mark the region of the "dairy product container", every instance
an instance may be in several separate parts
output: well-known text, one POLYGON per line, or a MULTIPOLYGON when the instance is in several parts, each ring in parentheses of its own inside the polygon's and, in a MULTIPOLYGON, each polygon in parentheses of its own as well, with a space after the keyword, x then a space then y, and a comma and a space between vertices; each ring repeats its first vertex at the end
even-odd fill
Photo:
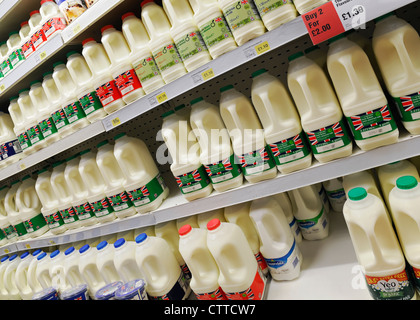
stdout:
POLYGON ((82 53, 92 73, 94 78, 106 75, 110 75, 110 71, 111 63, 110 59, 106 52, 102 43, 98 43, 92 38, 86 38, 82 43, 83 46, 82 53))
POLYGON ((415 293, 414 287, 410 281, 406 272, 406 266, 404 256, 390 220, 387 215, 384 204, 378 197, 367 193, 365 189, 358 187, 349 191, 348 198, 344 206, 343 211, 344 216, 359 264, 363 267, 368 289, 373 299, 378 300, 393 300, 410 299, 414 297, 415 293))
POLYGON ((336 178, 323 182, 323 186, 327 195, 329 203, 334 212, 342 212, 342 209, 346 200, 346 193, 343 187, 342 182, 342 178, 336 178))
POLYGON ((5 186, 0 189, 0 245, 5 245, 5 244, 13 242, 12 238, 16 238, 13 240, 16 241, 17 235, 17 234, 14 230, 12 225, 11 225, 7 216, 7 212, 5 208, 5 197, 8 191, 8 187, 5 186))
POLYGON ((379 190, 378 184, 375 179, 372 172, 368 170, 365 170, 348 175, 343 177, 343 181, 342 184, 347 197, 348 193, 351 189, 358 187, 363 187, 368 193, 376 196, 381 199, 382 197, 381 193, 379 190))
POLYGON ((342 108, 357 145, 363 150, 370 150, 384 145, 388 145, 398 141, 399 132, 394 118, 392 114, 386 98, 367 55, 359 45, 347 39, 343 34, 330 40, 329 49, 327 59, 327 67, 342 108))
POLYGON ((26 60, 26 59, 22 50, 21 45, 21 40, 22 40, 20 36, 19 31, 14 31, 10 33, 9 32, 9 37, 6 43, 9 49, 9 59, 10 63, 12 66, 12 68, 16 68, 19 65, 24 61, 26 60))
POLYGON ((37 292, 36 292, 32 298, 32 300, 59 300, 59 296, 58 293, 56 289, 52 287, 50 287, 37 292))
POLYGON ((18 288, 20 295, 23 300, 31 300, 32 297, 34 293, 28 283, 28 269, 33 257, 29 252, 24 252, 20 257, 20 261, 17 267, 15 275, 15 283, 17 288, 18 288))
POLYGON ((293 212, 294 209, 291 202, 287 192, 283 192, 283 193, 276 194, 272 196, 278 203, 280 206, 284 215, 285 215, 297 244, 301 243, 302 241, 302 233, 293 212))
POLYGON ((66 250, 65 249, 64 256, 65 254, 64 261, 64 270, 66 281, 72 286, 70 287, 75 287, 84 284, 85 280, 79 269, 79 265, 80 255, 76 248, 72 246, 66 250))
POLYGON ((87 244, 80 248, 79 253, 80 253, 79 260, 79 269, 80 273, 86 282, 88 288, 89 296, 95 297, 97 291, 107 284, 106 283, 103 276, 99 270, 96 262, 97 250, 87 244))
POLYGON ((39 50, 41 46, 47 42, 47 38, 44 33, 42 22, 42 17, 39 10, 35 10, 30 13, 30 17, 28 21, 28 22, 31 28, 31 41, 33 46, 35 50, 39 50))
POLYGON ((101 241, 96 248, 98 251, 96 261, 99 271, 102 275, 104 279, 107 284, 120 280, 120 278, 114 264, 114 247, 106 241, 101 241))
POLYGON ((42 290, 42 287, 36 276, 36 274, 38 263, 38 257, 42 252, 42 250, 38 249, 32 253, 33 258, 32 258, 27 271, 27 278, 28 284, 30 287, 33 293, 36 293, 42 290))
MULTIPOLYGON (((5 197, 4 203, 5 209, 8 215, 8 219, 10 223, 17 234, 20 240, 28 239, 30 235, 28 234, 22 219, 20 217, 19 206, 17 206, 17 198, 16 194, 19 187, 20 187, 21 183, 20 181, 13 181, 5 197)), ((15 238, 12 236, 11 234, 12 238, 15 238)), ((9 233, 8 234, 9 237, 9 233)))
POLYGON ((293 211, 298 223, 299 227, 301 230, 303 238, 307 240, 318 240, 326 238, 329 232, 329 219, 325 211, 324 206, 314 185, 303 187, 289 191, 288 194, 294 210, 293 211))
POLYGON ((8 298, 11 300, 18 300, 22 299, 18 288, 16 284, 16 280, 15 277, 17 268, 20 263, 20 257, 16 254, 15 254, 11 256, 10 255, 9 262, 4 273, 2 281, 3 281, 5 287, 8 292, 8 298))
POLYGON ((35 51, 32 44, 31 37, 31 28, 28 21, 23 21, 20 25, 19 35, 21 39, 20 46, 21 49, 25 59, 26 59, 35 51))
POLYGON ((264 137, 264 131, 259 120, 256 112, 250 100, 244 95, 238 91, 237 92, 231 84, 220 89, 221 93, 220 104, 220 113, 231 138, 232 146, 246 180, 251 183, 259 182, 263 180, 275 178, 277 174, 277 169, 273 158, 264 137))
POLYGON ((163 8, 170 22, 171 26, 170 33, 173 39, 187 71, 190 72, 202 66, 212 60, 205 43, 197 26, 193 18, 194 15, 188 0, 164 0, 162 2, 163 8))
POLYGON ((59 33, 66 28, 67 22, 59 7, 54 0, 42 0, 41 3, 40 12, 42 19, 41 21, 43 32, 47 40, 59 33))
POLYGON ((22 150, 20 144, 14 131, 15 126, 12 117, 8 114, 0 111, 0 152, 1 156, 0 167, 7 166, 18 161, 23 158, 22 150))
POLYGON ((294 100, 300 116, 302 126, 308 139, 315 158, 322 163, 348 156, 352 154, 352 142, 346 126, 341 108, 331 84, 321 67, 314 62, 303 55, 303 53, 299 52, 289 57, 289 64, 287 80, 289 89, 294 100))
POLYGON ((181 57, 170 34, 171 25, 162 7, 159 6, 151 0, 146 0, 141 3, 141 19, 145 27, 150 38, 149 47, 165 83, 169 83, 186 74, 187 72, 181 57))
POLYGON ((298 14, 292 0, 281 1, 275 0, 263 1, 265 0, 253 0, 256 6, 259 14, 260 15, 265 27, 270 31, 296 18, 298 14))
POLYGON ((148 297, 146 291, 146 284, 144 280, 142 279, 136 279, 124 284, 117 289, 115 293, 115 299, 118 300, 148 300, 148 297))
POLYGON ((141 270, 137 264, 135 255, 136 247, 136 243, 131 241, 127 241, 123 238, 119 238, 114 244, 115 251, 114 252, 114 264, 119 276, 121 280, 125 283, 138 278, 143 278, 143 270, 141 270))
POLYGON ((2 42, 0 42, 0 46, 1 60, 0 70, 4 77, 12 70, 13 70, 9 57, 9 51, 6 40, 2 42))
POLYGON ((38 262, 36 270, 36 278, 38 279, 39 283, 44 290, 51 287, 52 285, 52 281, 49 272, 50 262, 49 255, 45 252, 41 252, 37 257, 38 262))
POLYGON ((197 215, 191 215, 193 216, 189 216, 176 219, 176 223, 177 229, 178 229, 184 225, 187 224, 191 225, 191 227, 196 228, 198 228, 199 227, 198 222, 197 215))
POLYGON ((304 136, 305 135, 301 125, 299 115, 293 102, 286 88, 280 80, 268 73, 266 69, 262 69, 252 73, 253 81, 251 91, 252 102, 264 129, 265 140, 269 145, 278 169, 281 173, 286 174, 295 171, 307 168, 312 164, 312 154, 304 136))
POLYGON ((230 137, 222 118, 218 107, 207 102, 201 97, 191 101, 192 108, 190 118, 191 127, 200 145, 200 160, 203 164, 209 178, 215 190, 219 192, 223 192, 230 189, 238 187, 243 184, 243 178, 242 171, 236 160, 232 147, 230 137))
POLYGON ((83 284, 76 287, 67 289, 66 291, 60 293, 60 300, 89 300, 89 297, 86 284, 83 284))
POLYGON ((87 8, 82 0, 58 0, 56 1, 59 6, 59 8, 64 17, 65 17, 67 24, 71 24, 73 22, 81 15, 87 10, 87 8))
POLYGON ((43 148, 44 144, 43 137, 40 132, 39 128, 36 124, 36 111, 34 107, 31 99, 29 95, 29 89, 21 89, 17 101, 23 116, 24 120, 23 124, 23 128, 26 132, 21 132, 18 137, 18 139, 21 145, 23 152, 28 155, 33 153, 43 148), (33 146, 32 142, 33 140, 35 144, 39 144, 37 146, 33 146))
POLYGON ((220 273, 217 281, 229 300, 262 300, 264 294, 266 283, 266 278, 261 272, 257 262, 245 236, 238 225, 230 223, 223 223, 216 219, 212 219, 207 225, 207 245, 218 266, 220 273))
MULTIPOLYGON (((0 261, 0 279, 3 279, 5 271, 10 261, 9 260, 10 257, 7 255, 3 257, 2 257, 0 261)), ((8 291, 5 286, 3 280, 0 284, 0 296, 1 300, 9 300, 9 295, 8 291)))
POLYGON ((108 284, 96 292, 96 300, 115 300, 115 294, 118 289, 123 285, 123 282, 121 281, 116 281, 109 284, 108 284))
POLYGON ((264 34, 265 28, 257 9, 257 8, 253 0, 244 0, 240 1, 234 0, 218 0, 218 4, 222 10, 226 20, 238 45, 240 46, 253 39, 264 34))
POLYGON ((49 270, 52 283, 52 286, 57 289, 60 294, 71 288, 70 284, 67 280, 65 276, 65 267, 64 262, 65 254, 60 252, 59 250, 56 250, 50 254, 50 270, 49 270))
POLYGON ((206 229, 207 224, 210 220, 218 218, 221 222, 227 222, 224 215, 224 208, 214 210, 198 214, 197 217, 197 223, 199 228, 206 229))
POLYGON ((8 109, 8 111, 14 124, 14 133, 15 133, 22 151, 22 158, 28 154, 28 149, 31 145, 26 133, 25 127, 25 117, 23 112, 18 103, 18 96, 14 96, 10 98, 10 103, 8 109))
POLYGON ((328 2, 330 0, 294 0, 293 2, 297 10, 301 15, 306 13, 328 2))

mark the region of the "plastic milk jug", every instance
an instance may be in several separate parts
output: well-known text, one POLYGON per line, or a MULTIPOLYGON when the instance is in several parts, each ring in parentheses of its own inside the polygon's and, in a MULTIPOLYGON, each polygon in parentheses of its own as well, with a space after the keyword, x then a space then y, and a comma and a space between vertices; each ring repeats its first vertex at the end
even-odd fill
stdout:
MULTIPOLYGON (((3 280, 4 276, 4 274, 10 261, 9 260, 10 257, 6 255, 7 256, 2 257, 0 261, 0 279, 2 279, 3 280)), ((9 300, 9 293, 3 281, 2 281, 0 284, 0 299, 3 300, 9 300)))
MULTIPOLYGON (((31 28, 29 24, 29 21, 23 21, 20 25, 21 27, 19 31, 19 33, 21 40, 20 45, 22 52, 22 53, 26 60, 34 51, 35 51, 31 40, 31 28)), ((0 70, 1 68, 1 63, 0 65, 0 70)))
POLYGON ((347 119, 357 145, 363 150, 370 150, 384 145, 388 145, 398 141, 399 132, 394 118, 382 89, 367 55, 360 46, 349 40, 343 34, 330 40, 330 45, 327 58, 327 66, 344 114, 347 119))
POLYGON ((393 300, 410 299, 415 295, 415 291, 411 283, 405 270, 406 266, 404 256, 390 220, 387 215, 383 202, 376 196, 367 193, 365 189, 359 187, 349 191, 348 198, 344 206, 343 211, 359 264, 363 267, 368 289, 373 299, 378 300, 393 300))
POLYGON ((309 240, 318 240, 326 238, 328 236, 329 228, 329 220, 322 202, 314 185, 299 188, 288 192, 294 210, 294 214, 296 218, 304 239, 309 240))
POLYGON ((197 228, 199 227, 198 222, 197 215, 191 215, 193 216, 188 216, 176 219, 176 226, 179 231, 179 228, 186 224, 190 224, 192 228, 197 228))
POLYGON ((65 276, 65 267, 64 262, 65 254, 59 251, 60 250, 56 250, 50 254, 50 275, 52 282, 52 286, 57 289, 59 293, 61 293, 71 288, 71 286, 67 280, 65 276))
POLYGON ((405 128, 412 134, 420 134, 420 116, 418 113, 420 110, 419 95, 420 89, 420 72, 419 59, 415 53, 420 46, 420 38, 416 29, 404 20, 392 14, 389 14, 376 20, 376 25, 373 36, 373 49, 385 83, 389 93, 394 98, 397 105, 405 128))
POLYGON ((250 218, 259 234, 260 242, 260 249, 262 256, 266 263, 269 271, 273 279, 278 281, 295 279, 299 276, 302 262, 302 256, 286 217, 276 199, 269 197, 254 200, 250 206, 249 213, 250 218))
POLYGON ((188 121, 187 121, 173 111, 170 111, 163 114, 162 135, 173 161, 170 168, 185 199, 189 201, 208 196, 212 192, 213 188, 208 177, 204 166, 200 161, 200 149, 197 141, 188 121))
POLYGON ((194 15, 188 0, 164 0, 162 2, 163 8, 171 24, 170 33, 174 41, 180 55, 188 72, 190 72, 202 66, 212 60, 198 28, 193 18, 194 15))
POLYGON ((191 291, 189 285, 185 280, 181 269, 175 257, 166 241, 158 237, 148 237, 144 232, 136 237, 136 244, 135 255, 138 267, 143 270, 147 286, 146 290, 151 300, 160 300, 164 299, 171 300, 182 300, 187 298, 191 291))
POLYGON ((191 101, 192 111, 191 109, 190 120, 191 127, 195 134, 200 145, 201 154, 200 155, 200 160, 203 164, 209 178, 212 183, 215 190, 219 192, 223 192, 230 189, 238 187, 243 184, 243 179, 242 170, 235 160, 235 156, 233 151, 229 134, 225 126, 218 107, 207 102, 201 97, 191 101))
POLYGON ((235 224, 239 226, 244 234, 253 253, 263 274, 267 275, 269 271, 266 262, 263 257, 260 251, 260 240, 258 232, 253 223, 250 217, 250 210, 251 202, 245 202, 243 203, 227 207, 224 210, 224 215, 227 222, 235 224))
POLYGON ((18 161, 23 158, 23 154, 19 143, 16 135, 14 131, 14 125, 12 117, 8 114, 0 111, 0 147, 2 160, 0 162, 0 167, 7 166, 18 161))
POLYGON ((120 278, 124 283, 126 283, 134 279, 143 278, 144 280, 143 273, 142 275, 143 270, 140 270, 137 264, 135 255, 136 247, 136 243, 131 241, 127 241, 123 238, 119 238, 114 244, 115 251, 114 252, 114 264, 120 278))
POLYGON ((216 0, 188 0, 194 12, 194 20, 199 29, 201 35, 213 59, 237 48, 237 45, 231 31, 219 6, 216 0))
POLYGON ((38 262, 36 270, 36 278, 38 279, 40 286, 41 284, 42 289, 46 289, 51 287, 52 285, 52 281, 49 273, 50 263, 51 259, 49 258, 49 254, 45 252, 41 252, 37 257, 38 262))
POLYGON ((162 7, 159 6, 151 0, 146 0, 141 3, 142 10, 141 13, 141 19, 150 37, 149 47, 152 52, 153 56, 158 67, 165 82, 165 83, 169 83, 186 74, 187 72, 181 57, 170 34, 171 25, 162 7))
POLYGON ((238 45, 240 46, 253 39, 264 34, 265 30, 264 24, 262 22, 256 6, 253 0, 244 0, 240 1, 236 0, 218 0, 219 5, 222 10, 226 20, 238 45))
POLYGON ((296 18, 298 14, 292 0, 285 1, 281 0, 271 0, 267 1, 261 0, 254 0, 256 7, 266 28, 270 31, 296 18))
POLYGON ((0 69, 1 73, 3 76, 4 77, 12 70, 12 66, 9 59, 9 50, 6 41, 2 41, 1 43, 0 41, 0 48, 1 60, 0 69))
POLYGON ((66 279, 69 284, 73 287, 83 284, 86 282, 79 269, 79 263, 80 255, 76 248, 72 246, 71 247, 66 250, 65 249, 64 255, 65 253, 64 262, 64 270, 66 279))
POLYGON ((112 244, 110 244, 106 241, 101 241, 96 248, 98 251, 96 260, 99 271, 102 275, 104 279, 107 284, 120 280, 120 278, 114 264, 114 248, 112 244))
POLYGON ((313 61, 302 55, 304 54, 300 52, 289 57, 288 82, 289 89, 294 100, 301 118, 301 123, 311 146, 312 151, 316 159, 322 163, 348 156, 352 154, 352 142, 344 122, 343 114, 335 93, 326 75, 320 66, 313 61))
POLYGON ((310 149, 306 142, 297 110, 287 90, 281 81, 267 72, 264 68, 252 74, 253 80, 251 91, 252 102, 256 110, 264 130, 265 140, 269 145, 279 171, 284 174, 299 170, 304 169, 310 166, 312 162, 312 154, 310 149))
POLYGON ((327 195, 328 199, 329 202, 334 212, 342 212, 342 209, 344 204, 346 200, 346 194, 342 184, 342 178, 337 178, 326 181, 323 182, 323 186, 327 195))
POLYGON ((96 263, 97 253, 96 248, 91 247, 87 244, 78 250, 80 254, 79 259, 79 269, 80 273, 85 280, 88 286, 88 290, 90 297, 94 297, 97 291, 106 285, 106 283, 103 276, 100 272, 96 263))
POLYGON ((114 155, 126 179, 123 185, 128 195, 130 200, 134 205, 138 213, 144 213, 156 210, 161 204, 163 200, 167 198, 169 191, 164 182, 146 144, 141 140, 134 137, 130 137, 123 133, 114 137, 115 144, 114 147, 114 155))
POLYGON ((297 10, 301 15, 310 11, 328 2, 328 0, 294 0, 293 2, 297 10))
POLYGON ((3 281, 5 287, 8 292, 9 301, 10 300, 18 300, 22 299, 18 288, 16 284, 16 279, 15 277, 17 268, 20 263, 20 258, 16 253, 9 258, 9 262, 4 273, 2 281, 3 281))
POLYGON ((17 203, 17 191, 21 185, 21 181, 13 181, 5 197, 5 201, 4 203, 6 212, 8 213, 8 219, 10 223, 16 231, 18 236, 18 240, 22 240, 26 239, 30 237, 20 216, 20 209, 17 203))
POLYGON ((125 174, 122 170, 114 154, 114 145, 112 145, 106 140, 97 145, 97 150, 96 161, 99 169, 106 183, 106 188, 105 193, 118 218, 124 218, 136 214, 135 208, 131 200, 124 187, 127 179, 125 174))
POLYGON ((23 300, 31 300, 34 293, 28 283, 28 270, 31 260, 32 262, 33 256, 28 252, 24 252, 20 257, 20 262, 17 267, 15 275, 15 283, 17 288, 18 288, 20 295, 23 300))
POLYGON ((105 193, 106 185, 103 177, 98 167, 96 160, 96 153, 88 149, 82 152, 79 164, 79 171, 85 185, 86 185, 89 192, 88 196, 86 200, 90 203, 91 209, 100 223, 108 222, 114 220, 116 217, 113 209, 105 193))
POLYGON ((206 230, 207 224, 210 220, 214 219, 218 219, 222 222, 227 222, 224 215, 224 208, 214 210, 198 214, 197 217, 197 223, 199 227, 206 230))
POLYGON ((342 184, 344 189, 347 197, 350 190, 357 187, 363 187, 368 193, 376 196, 381 199, 382 197, 381 193, 378 188, 378 185, 371 171, 367 170, 362 171, 348 175, 343 177, 343 181, 342 184))
POLYGON ((5 197, 9 189, 8 187, 3 187, 0 191, 0 245, 3 245, 2 246, 8 243, 11 243, 16 241, 18 236, 10 222, 8 218, 8 214, 5 208, 5 197))
POLYGON ((10 103, 8 109, 8 111, 13 121, 14 125, 14 131, 18 140, 20 146, 23 153, 22 158, 33 152, 29 149, 31 145, 26 132, 25 125, 25 116, 22 109, 18 103, 18 98, 19 97, 15 96, 10 98, 10 103))
POLYGON ((33 104, 29 95, 29 89, 24 89, 19 92, 19 96, 17 102, 21 110, 24 119, 23 126, 24 131, 19 134, 18 138, 23 150, 27 155, 32 154, 41 149, 42 145, 43 144, 39 145, 35 148, 32 144, 28 130, 32 128, 34 135, 32 140, 36 143, 40 143, 42 140, 42 136, 39 131, 35 125, 36 120, 35 119, 36 110, 34 108, 33 104), (39 134, 37 135, 37 131, 39 134))
POLYGON ((220 113, 231 138, 233 149, 247 181, 253 183, 276 177, 277 173, 277 169, 273 158, 264 137, 264 131, 259 120, 256 112, 249 99, 240 92, 235 90, 233 86, 229 85, 220 89, 221 93, 220 104, 220 113))
POLYGON ((283 193, 276 194, 272 196, 278 203, 280 206, 284 215, 285 215, 297 244, 301 243, 302 239, 302 233, 293 212, 294 209, 290 200, 290 198, 287 192, 283 192, 283 193))
POLYGON ((179 234, 180 238, 179 243, 179 250, 188 265, 192 275, 190 286, 198 300, 225 300, 227 299, 224 294, 218 283, 219 273, 218 267, 214 259, 207 246, 207 230, 202 228, 193 228, 189 225, 185 225, 179 229, 179 234))
POLYGON ((47 40, 59 33, 65 28, 66 28, 67 24, 66 20, 64 16, 61 12, 58 5, 52 0, 43 0, 41 2, 40 13, 42 18, 41 22, 44 34, 47 40))
POLYGON ((29 24, 31 28, 31 39, 34 49, 37 50, 47 41, 47 39, 43 31, 42 18, 42 17, 39 10, 35 10, 31 12, 30 13, 30 17, 28 21, 29 24))
POLYGON ((36 277, 36 272, 38 265, 38 257, 42 252, 42 250, 38 249, 31 253, 33 257, 28 267, 27 274, 27 278, 28 284, 30 287, 33 293, 34 293, 38 292, 42 290, 42 287, 40 283, 36 277))
POLYGON ((245 236, 240 227, 235 224, 229 223, 223 223, 216 219, 212 219, 207 225, 207 245, 218 266, 220 273, 218 281, 219 284, 229 300, 262 300, 264 294, 266 282, 266 278, 261 272, 257 262, 245 236))
POLYGON ((19 34, 19 31, 14 31, 10 33, 9 32, 9 37, 7 41, 7 43, 9 50, 9 60, 13 68, 15 68, 22 63, 25 59, 25 57, 21 48, 21 38, 19 34))

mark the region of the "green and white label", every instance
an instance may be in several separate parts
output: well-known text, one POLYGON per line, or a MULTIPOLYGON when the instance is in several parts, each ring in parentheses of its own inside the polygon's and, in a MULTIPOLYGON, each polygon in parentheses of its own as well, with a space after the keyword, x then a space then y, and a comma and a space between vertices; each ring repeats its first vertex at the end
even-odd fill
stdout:
POLYGON ((283 140, 273 144, 269 145, 273 156, 275 161, 278 166, 290 163, 304 158, 310 154, 310 150, 304 137, 304 132, 291 138, 283 140))
POLYGON ((73 206, 75 212, 79 220, 84 220, 89 219, 96 216, 94 214, 92 211, 89 203, 86 203, 82 204, 73 206))
POLYGON ((128 195, 132 203, 137 207, 139 207, 151 203, 157 199, 164 191, 166 187, 162 177, 158 174, 157 176, 144 186, 130 191, 129 190, 128 195))
POLYGON ((25 57, 23 53, 22 49, 17 49, 19 50, 15 50, 9 57, 10 62, 13 68, 20 62, 25 60, 25 57))
POLYGON ((47 225, 47 223, 42 213, 40 213, 34 217, 23 222, 27 233, 32 233, 38 230, 47 225))
POLYGON ((261 19, 258 12, 256 7, 252 0, 242 0, 236 2, 232 5, 228 7, 223 10, 224 16, 225 16, 229 26, 232 31, 235 31, 244 26, 248 24, 261 19))
POLYGON ((171 43, 158 50, 153 52, 153 56, 158 67, 161 72, 166 70, 180 63, 182 63, 182 60, 174 44, 172 43, 171 43))
POLYGON ((71 208, 64 209, 59 211, 60 214, 65 224, 69 224, 78 221, 78 218, 75 211, 73 207, 69 207, 71 208))
POLYGON ((411 300, 415 294, 415 289, 406 270, 404 270, 399 273, 391 275, 379 277, 366 275, 365 276, 366 281, 369 292, 374 300, 411 300))
POLYGON ((185 61, 199 53, 207 51, 207 48, 205 44, 199 31, 195 29, 195 31, 190 32, 180 38, 175 40, 175 43, 179 53, 183 61, 185 61))
POLYGON ((398 98, 394 98, 395 101, 397 105, 402 121, 406 122, 410 122, 415 121, 420 119, 420 92, 416 92, 416 93, 405 96, 398 98))
POLYGON ((0 68, 4 76, 6 76, 13 68, 13 67, 9 59, 4 60, 0 65, 0 68))
POLYGON ((259 174, 275 167, 275 162, 271 155, 270 148, 271 147, 267 146, 266 147, 255 151, 238 156, 238 159, 240 163, 243 174, 247 176, 252 175, 259 174))
POLYGON ((114 212, 114 211, 107 197, 103 199, 90 203, 91 209, 94 214, 97 218, 100 218, 108 215, 114 212))
POLYGON ((62 226, 63 224, 64 226, 64 222, 59 212, 55 212, 55 213, 45 216, 45 220, 50 229, 54 229, 62 226))
POLYGON ((86 116, 98 110, 103 108, 102 104, 96 93, 96 91, 92 91, 79 99, 80 104, 86 116))
POLYGON ((69 123, 71 124, 76 122, 86 117, 86 114, 85 114, 81 105, 79 101, 76 101, 69 104, 63 108, 63 110, 69 123))
POLYGON ((11 225, 3 229, 3 231, 6 236, 8 240, 10 240, 14 238, 19 236, 17 232, 17 231, 13 225, 11 225))
POLYGON ((256 6, 261 17, 270 12, 284 5, 289 4, 293 4, 293 0, 254 0, 254 2, 256 6))
POLYGON ((231 180, 241 175, 242 171, 240 166, 236 164, 235 155, 231 155, 230 157, 221 161, 212 164, 204 165, 206 171, 208 176, 213 184, 217 184, 223 182, 231 180))
POLYGON ((69 124, 69 121, 67 119, 63 109, 60 109, 52 113, 52 118, 57 129, 58 130, 62 129, 69 124))
POLYGON ((201 190, 208 186, 210 184, 210 180, 207 175, 204 166, 202 166, 197 169, 191 172, 186 173, 182 175, 175 177, 179 187, 182 193, 185 194, 191 193, 196 191, 201 190))
POLYGON ((128 195, 125 191, 121 192, 121 193, 108 197, 109 202, 110 201, 112 208, 113 206, 114 211, 118 212, 129 208, 133 207, 133 204, 130 199, 128 195))
POLYGON ((154 56, 150 56, 135 62, 133 64, 134 69, 139 79, 142 84, 155 77, 160 75, 159 69, 153 57, 154 56))
POLYGON ((233 37, 229 27, 223 15, 219 16, 200 27, 200 32, 204 42, 208 48, 210 48, 215 45, 226 39, 233 37))
POLYGON ((26 131, 21 133, 17 136, 19 143, 21 146, 22 151, 27 149, 32 146, 32 144, 30 140, 26 131))
POLYGON ((43 120, 38 123, 38 125, 42 134, 44 138, 46 138, 58 132, 58 131, 51 116, 48 118, 43 120))
POLYGON ((303 236, 308 235, 315 234, 321 232, 326 228, 328 224, 328 220, 323 206, 320 212, 316 217, 308 219, 301 220, 297 219, 297 222, 301 231, 303 236))
POLYGON ((27 130, 28 137, 32 145, 34 145, 44 140, 44 136, 43 136, 41 131, 38 125, 35 125, 27 130))

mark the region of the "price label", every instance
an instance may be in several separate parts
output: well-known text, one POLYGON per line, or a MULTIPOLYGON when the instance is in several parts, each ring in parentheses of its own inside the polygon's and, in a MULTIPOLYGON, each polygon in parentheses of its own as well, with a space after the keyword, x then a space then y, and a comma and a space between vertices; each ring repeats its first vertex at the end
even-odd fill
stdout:
POLYGON ((41 62, 43 60, 47 57, 47 53, 45 51, 39 54, 41 55, 39 55, 41 62))
POLYGON ((4 91, 5 90, 5 86, 6 85, 2 84, 0 86, 0 93, 4 91))
POLYGON ((120 118, 116 117, 118 118, 114 118, 111 122, 113 127, 116 127, 120 125, 121 123, 121 122, 120 118))
POLYGON ((255 51, 256 51, 258 55, 262 54, 270 50, 270 47, 268 41, 266 41, 262 43, 257 45, 256 47, 255 45, 255 51))
POLYGON ((31 249, 31 248, 30 244, 26 244, 25 246, 27 249, 31 249))
POLYGON ((80 33, 81 27, 79 23, 78 23, 76 23, 73 28, 73 34, 76 35, 79 31, 80 33))
POLYGON ((156 99, 159 104, 165 102, 167 99, 168 101, 168 98, 166 92, 164 92, 156 96, 156 99))
POLYGON ((201 78, 202 76, 203 81, 206 81, 214 77, 215 75, 214 71, 212 70, 214 69, 209 69, 201 73, 201 78))

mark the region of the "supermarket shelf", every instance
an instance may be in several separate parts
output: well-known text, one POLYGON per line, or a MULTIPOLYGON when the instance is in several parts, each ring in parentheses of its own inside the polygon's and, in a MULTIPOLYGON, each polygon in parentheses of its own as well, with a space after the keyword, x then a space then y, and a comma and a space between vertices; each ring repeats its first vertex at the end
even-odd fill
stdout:
POLYGON ((0 40, 7 40, 8 35, 11 31, 20 29, 20 23, 24 21, 29 19, 29 13, 34 10, 37 10, 40 6, 40 0, 24 0, 26 1, 18 0, 4 0, 0 4, 0 21, 1 25, 0 32, 0 40), (19 19, 16 18, 19 17, 19 19))

